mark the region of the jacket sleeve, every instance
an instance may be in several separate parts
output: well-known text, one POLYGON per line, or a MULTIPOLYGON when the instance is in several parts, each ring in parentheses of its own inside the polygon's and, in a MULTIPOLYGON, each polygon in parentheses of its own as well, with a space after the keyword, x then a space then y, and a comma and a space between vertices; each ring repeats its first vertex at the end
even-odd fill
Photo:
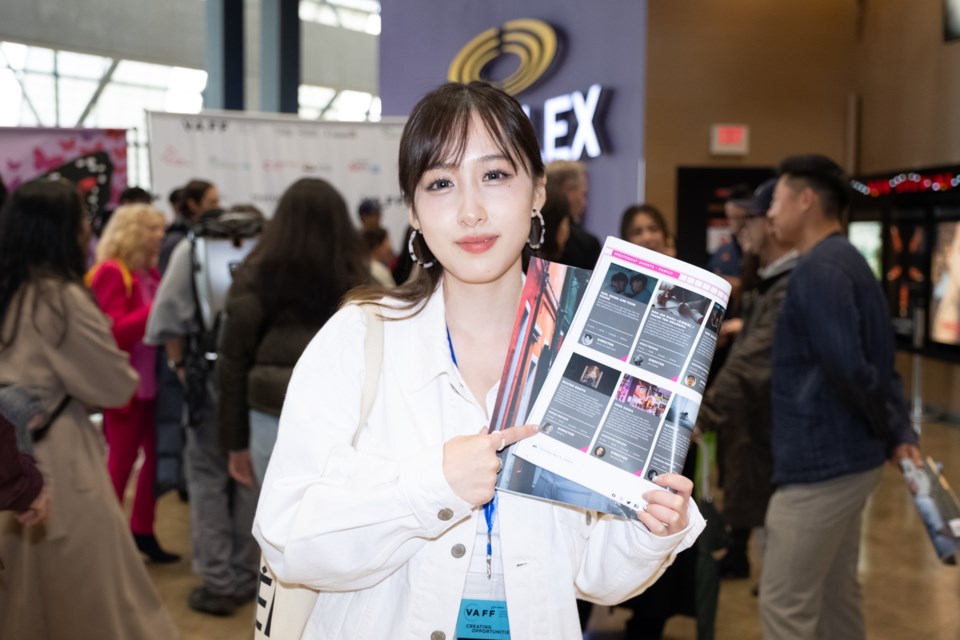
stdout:
POLYGON ((150 305, 140 305, 131 310, 127 288, 120 270, 113 261, 105 263, 99 268, 92 281, 90 287, 101 309, 112 321, 112 333, 119 347, 128 352, 143 339, 150 310, 150 305))
MULTIPOLYGON (((756 407, 744 405, 763 398, 763 407, 769 407, 773 341, 778 317, 786 292, 786 287, 778 285, 771 289, 766 297, 757 300, 757 317, 751 322, 747 331, 738 337, 729 356, 706 393, 697 418, 698 424, 703 432, 720 431, 733 420, 745 420, 756 407)), ((770 421, 770 416, 753 419, 770 421)))
POLYGON ((225 305, 218 351, 217 367, 220 383, 220 438, 222 446, 229 452, 249 449, 249 408, 247 394, 248 375, 254 364, 263 318, 262 308, 255 292, 247 282, 237 279, 231 287, 225 305))
POLYGON ((615 605, 644 591, 652 585, 674 561, 678 553, 692 546, 706 525, 692 497, 688 504, 688 527, 682 531, 663 537, 654 536, 642 523, 633 520, 629 521, 602 515, 589 527, 585 552, 582 556, 575 584, 580 598, 603 605, 615 605))
POLYGON ((332 591, 355 590, 374 586, 407 562, 430 539, 435 538, 470 514, 472 506, 456 496, 442 472, 442 443, 403 458, 387 458, 358 450, 351 445, 358 426, 363 378, 365 315, 357 306, 349 306, 333 316, 308 346, 294 370, 281 416, 278 438, 263 485, 253 531, 270 566, 281 581, 332 591))
POLYGON ((197 311, 192 282, 193 272, 190 240, 184 239, 174 248, 152 305, 147 323, 144 343, 151 345, 163 345, 166 341, 187 335, 198 329, 196 318, 197 311))
POLYGON ((48 362, 63 384, 67 393, 86 405, 109 408, 125 406, 138 385, 138 374, 130 367, 127 354, 117 348, 107 320, 85 288, 71 283, 61 290, 63 296, 43 295, 38 303, 36 326, 42 327, 43 346, 48 362))
POLYGON ((10 424, 0 418, 0 510, 26 511, 40 492, 43 485, 43 478, 32 457, 22 453, 18 450, 14 430, 10 424))

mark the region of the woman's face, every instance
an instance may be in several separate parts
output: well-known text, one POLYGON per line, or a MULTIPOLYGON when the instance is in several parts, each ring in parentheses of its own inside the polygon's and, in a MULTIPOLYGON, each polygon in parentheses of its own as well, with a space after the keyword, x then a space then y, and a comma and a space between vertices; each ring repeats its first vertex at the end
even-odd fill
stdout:
POLYGON ((475 116, 468 130, 468 137, 462 160, 458 165, 442 165, 428 169, 419 180, 409 214, 411 225, 420 230, 431 252, 445 269, 445 278, 468 284, 494 283, 513 271, 519 276, 521 265, 521 252, 530 234, 533 209, 539 209, 545 201, 545 179, 534 180, 524 167, 513 168, 475 116))
POLYGON ((628 228, 624 239, 632 243, 648 249, 662 253, 666 248, 666 237, 663 229, 657 225, 655 221, 649 214, 643 212, 639 212, 634 215, 628 228))
POLYGON ((210 186, 204 193, 199 201, 193 200, 188 200, 188 205, 195 217, 207 211, 220 208, 220 200, 219 193, 216 186, 210 186))

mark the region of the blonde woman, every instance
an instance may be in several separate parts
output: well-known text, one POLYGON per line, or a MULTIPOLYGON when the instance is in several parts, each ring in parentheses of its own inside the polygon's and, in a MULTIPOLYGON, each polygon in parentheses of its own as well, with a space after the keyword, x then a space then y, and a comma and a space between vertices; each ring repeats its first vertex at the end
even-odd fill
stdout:
POLYGON ((104 313, 111 319, 113 335, 119 347, 130 354, 130 363, 140 376, 139 386, 128 404, 122 408, 104 410, 104 433, 109 446, 108 469, 117 496, 122 504, 125 489, 140 449, 144 454, 144 462, 138 477, 130 525, 138 548, 153 562, 167 563, 177 561, 179 557, 160 548, 154 533, 155 500, 153 491, 156 465, 155 405, 156 395, 156 348, 143 343, 147 320, 160 279, 157 263, 164 235, 165 219, 161 213, 149 205, 135 204, 118 208, 107 224, 97 250, 97 262, 85 278, 104 313))

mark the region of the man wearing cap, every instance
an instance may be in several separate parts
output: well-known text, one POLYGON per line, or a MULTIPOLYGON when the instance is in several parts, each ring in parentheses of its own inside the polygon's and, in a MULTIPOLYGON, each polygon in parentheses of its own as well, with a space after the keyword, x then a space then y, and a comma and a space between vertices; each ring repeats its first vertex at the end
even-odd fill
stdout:
POLYGON ((740 279, 742 268, 741 263, 743 252, 738 240, 738 236, 748 215, 747 206, 752 206, 753 195, 745 185, 736 185, 730 188, 728 199, 724 206, 725 215, 730 229, 730 237, 726 242, 722 243, 710 257, 707 268, 714 273, 729 278, 740 279))
POLYGON ((865 502, 879 482, 884 459, 920 458, 916 434, 910 426, 900 379, 894 368, 894 340, 885 297, 865 260, 841 233, 841 218, 848 204, 848 178, 831 159, 817 155, 787 157, 781 164, 769 216, 777 240, 795 247, 802 256, 792 274, 775 331, 771 388, 773 480, 776 487, 766 514, 767 535, 760 586, 760 614, 765 639, 841 638, 855 640, 865 637, 860 588, 857 579, 861 520, 865 502))
POLYGON ((727 358, 706 392, 698 417, 697 427, 700 431, 717 433, 724 477, 724 518, 731 531, 732 542, 720 563, 721 576, 740 578, 749 577, 748 543, 752 530, 763 525, 768 502, 773 491, 770 443, 771 419, 770 396, 771 358, 775 327, 786 292, 790 273, 797 261, 797 251, 774 238, 767 216, 777 179, 773 178, 761 184, 752 197, 739 202, 741 217, 738 237, 744 254, 755 256, 758 264, 757 287, 743 293, 743 318, 725 321, 722 331, 729 331, 729 325, 738 324, 742 326, 727 358))

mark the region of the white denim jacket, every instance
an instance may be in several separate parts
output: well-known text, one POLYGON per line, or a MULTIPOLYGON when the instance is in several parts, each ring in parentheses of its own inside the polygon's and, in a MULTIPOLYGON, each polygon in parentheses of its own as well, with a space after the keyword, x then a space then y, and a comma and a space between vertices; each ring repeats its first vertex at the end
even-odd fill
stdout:
MULTIPOLYGON (((303 637, 326 640, 452 640, 470 554, 457 558, 450 551, 457 544, 472 550, 481 511, 456 496, 442 472, 442 443, 455 436, 477 434, 487 423, 484 410, 473 398, 449 355, 442 286, 413 318, 385 322, 383 362, 376 399, 355 448, 351 446, 359 418, 366 320, 362 309, 351 305, 338 312, 313 339, 294 370, 281 416, 279 435, 264 481, 253 532, 279 580, 322 590, 303 637)), ((499 517, 511 637, 515 639, 579 640, 581 636, 575 598, 615 605, 643 590, 659 577, 678 552, 692 545, 705 523, 691 500, 688 529, 665 538, 654 537, 643 525, 509 494, 500 494, 499 517)), ((487 398, 488 412, 497 393, 493 388, 487 398)))

